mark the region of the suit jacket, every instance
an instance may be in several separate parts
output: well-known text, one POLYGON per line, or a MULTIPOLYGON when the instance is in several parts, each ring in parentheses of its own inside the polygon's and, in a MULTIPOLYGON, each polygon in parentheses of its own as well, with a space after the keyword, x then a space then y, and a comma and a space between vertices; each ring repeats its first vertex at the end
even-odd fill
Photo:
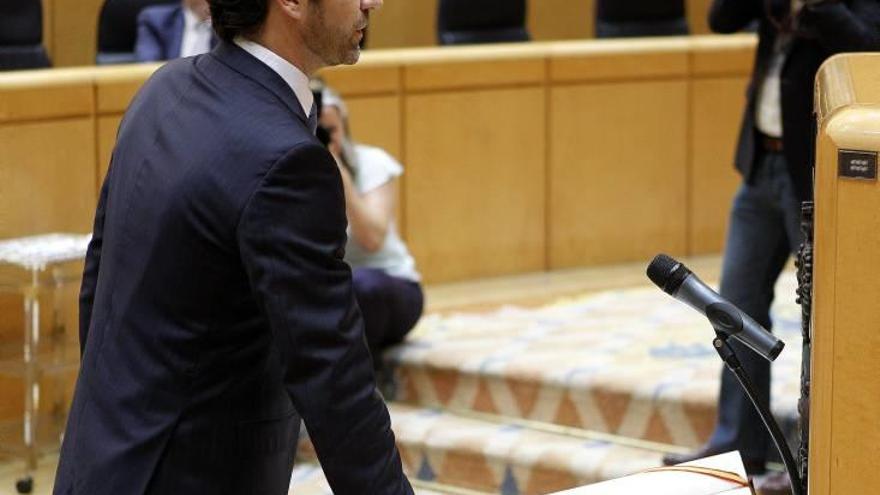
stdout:
POLYGON ((180 57, 185 23, 182 5, 155 5, 143 9, 138 16, 137 23, 137 34, 135 46, 135 57, 138 62, 160 61, 169 60, 180 57))
MULTIPOLYGON (((781 96, 784 154, 799 197, 804 200, 812 199, 812 178, 815 130, 813 110, 814 80, 820 65, 832 55, 843 52, 880 50, 880 2, 876 0, 841 0, 804 8, 799 17, 799 26, 788 49, 788 53, 781 76, 781 96)), ((778 31, 766 12, 765 0, 714 0, 709 13, 709 24, 714 32, 731 33, 741 30, 757 20, 758 24, 759 43, 750 85, 747 94, 747 102, 735 159, 736 167, 747 181, 751 180, 760 152, 754 115, 758 88, 772 60, 778 31)), ((768 0, 775 18, 782 19, 789 13, 791 0, 768 0)))
POLYGON ((346 224, 342 183, 335 162, 307 127, 307 119, 291 88, 275 72, 235 45, 223 42, 212 53, 166 63, 138 92, 121 124, 109 171, 101 191, 81 289, 80 326, 82 361, 56 476, 55 494, 287 494, 301 414, 335 494, 387 494, 412 493, 404 476, 385 404, 376 391, 370 358, 364 339, 362 318, 353 296, 350 268, 343 262, 346 224))

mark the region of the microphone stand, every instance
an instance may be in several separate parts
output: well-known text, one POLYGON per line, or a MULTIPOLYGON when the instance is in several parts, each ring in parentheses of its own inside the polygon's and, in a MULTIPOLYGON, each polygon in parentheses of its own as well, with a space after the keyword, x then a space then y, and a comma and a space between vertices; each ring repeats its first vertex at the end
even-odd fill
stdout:
POLYGON ((748 397, 755 407, 768 431, 780 454, 790 478, 793 495, 806 495, 802 485, 797 467, 786 440, 780 428, 771 413, 769 407, 760 400, 755 392, 754 387, 749 377, 744 371, 740 362, 735 353, 728 343, 729 334, 716 328, 716 336, 713 342, 713 346, 726 365, 734 374, 748 397))

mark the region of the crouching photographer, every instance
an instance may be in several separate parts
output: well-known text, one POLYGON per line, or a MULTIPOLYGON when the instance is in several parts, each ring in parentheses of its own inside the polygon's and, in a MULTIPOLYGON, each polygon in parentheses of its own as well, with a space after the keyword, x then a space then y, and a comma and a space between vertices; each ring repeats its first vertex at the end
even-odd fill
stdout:
POLYGON ((345 258, 352 268, 354 292, 364 318, 366 339, 374 361, 374 368, 381 369, 381 352, 389 346, 401 342, 418 321, 423 311, 423 294, 418 273, 413 259, 398 233, 395 220, 397 205, 397 178, 404 172, 399 162, 382 149, 354 142, 349 129, 347 107, 339 95, 329 88, 318 85, 314 91, 319 112, 318 138, 326 145, 338 163, 344 189, 349 227, 345 258))

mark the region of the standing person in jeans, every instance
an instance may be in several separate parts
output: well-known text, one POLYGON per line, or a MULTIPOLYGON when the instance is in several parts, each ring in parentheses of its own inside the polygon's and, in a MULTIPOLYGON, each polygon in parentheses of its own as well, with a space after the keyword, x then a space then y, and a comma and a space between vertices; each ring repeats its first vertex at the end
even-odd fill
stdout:
POLYGON ((418 321, 423 311, 423 294, 414 260, 398 233, 395 220, 397 205, 397 178, 402 175, 403 169, 399 162, 382 149, 352 141, 348 124, 348 111, 344 102, 336 92, 326 87, 322 94, 321 126, 326 133, 330 152, 337 159, 345 190, 346 212, 349 223, 349 238, 346 248, 345 260, 352 266, 354 292, 364 318, 366 339, 373 357, 374 368, 382 368, 381 353, 389 346, 401 342, 418 321))
MULTIPOLYGON (((719 33, 734 33, 758 21, 759 43, 736 155, 736 166, 744 180, 733 202, 722 273, 721 294, 767 328, 771 328, 770 307, 774 297, 774 285, 790 254, 796 251, 801 241, 799 226, 801 202, 812 198, 813 86, 818 67, 829 57, 840 52, 879 50, 880 46, 880 3, 876 0, 714 0, 709 15, 710 28, 719 33)), ((754 408, 729 370, 723 368, 716 427, 707 444, 695 452, 684 455, 666 455, 664 463, 669 465, 739 449, 749 474, 764 472, 770 438, 754 408)), ((737 342, 731 342, 763 401, 770 401, 770 363, 737 342)))

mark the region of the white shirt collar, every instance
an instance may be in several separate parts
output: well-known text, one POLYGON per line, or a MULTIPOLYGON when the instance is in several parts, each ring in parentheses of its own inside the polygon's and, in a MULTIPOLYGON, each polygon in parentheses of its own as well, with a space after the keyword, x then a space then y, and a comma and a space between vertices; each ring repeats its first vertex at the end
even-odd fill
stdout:
POLYGON ((184 6, 182 10, 183 10, 184 19, 185 23, 185 29, 194 29, 200 22, 198 18, 194 12, 188 7, 184 6))
POLYGON ((310 88, 308 76, 295 66, 267 48, 257 43, 239 36, 234 39, 234 43, 247 52, 262 62, 274 71, 291 87, 303 109, 305 115, 308 117, 311 111, 314 97, 310 88))

